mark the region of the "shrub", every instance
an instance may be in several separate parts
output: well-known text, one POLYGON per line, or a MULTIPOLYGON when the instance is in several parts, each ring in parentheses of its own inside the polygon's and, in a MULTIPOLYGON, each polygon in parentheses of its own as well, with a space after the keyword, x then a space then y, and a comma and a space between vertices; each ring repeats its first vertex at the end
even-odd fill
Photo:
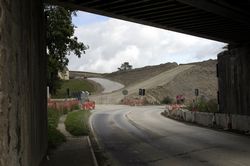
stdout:
POLYGON ((72 135, 76 136, 80 136, 87 135, 89 134, 88 119, 88 118, 90 114, 89 112, 84 110, 79 110, 81 111, 73 112, 69 113, 67 117, 65 122, 66 130, 72 134, 72 135))
POLYGON ((48 108, 48 126, 50 126, 56 128, 59 121, 60 115, 61 117, 61 112, 55 109, 48 108))
POLYGON ((208 111, 211 112, 217 112, 218 110, 218 104, 216 99, 210 99, 207 103, 208 111))
POLYGON ((172 104, 173 103, 173 99, 168 96, 164 98, 161 103, 164 104, 172 104))
POLYGON ((80 108, 79 104, 74 104, 76 105, 73 105, 71 110, 80 110, 80 108))
POLYGON ((216 112, 218 111, 217 104, 218 106, 217 101, 216 99, 211 99, 207 101, 205 98, 200 98, 196 101, 198 102, 192 103, 190 103, 187 107, 188 110, 193 110, 193 109, 197 111, 204 112, 216 112))
POLYGON ((54 109, 48 108, 48 144, 49 148, 54 148, 56 147, 62 143, 66 141, 66 139, 65 137, 61 132, 56 129, 59 121, 59 119, 62 113, 59 111, 54 109))
POLYGON ((66 139, 64 135, 59 131, 55 128, 50 126, 48 126, 48 144, 49 148, 55 148, 61 144, 66 141, 66 139))
POLYGON ((64 114, 68 114, 69 110, 66 108, 63 109, 63 114, 66 115, 64 114))

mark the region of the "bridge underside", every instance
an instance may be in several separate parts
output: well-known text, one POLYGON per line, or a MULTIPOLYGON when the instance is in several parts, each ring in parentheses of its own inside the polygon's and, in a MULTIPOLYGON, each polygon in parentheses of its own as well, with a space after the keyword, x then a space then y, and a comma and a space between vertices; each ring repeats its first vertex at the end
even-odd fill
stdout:
MULTIPOLYGON (((47 145, 47 124, 46 101, 46 63, 44 33, 43 0, 24 0, 20 1, 12 0, 1 0, 0 3, 0 165, 17 166, 22 165, 33 166, 37 166, 46 153, 47 145)), ((220 105, 223 112, 228 113, 241 114, 250 116, 250 74, 249 59, 250 50, 248 42, 250 37, 249 4, 248 0, 237 1, 231 0, 209 0, 141 0, 136 1, 120 0, 111 0, 107 1, 103 0, 53 0, 50 4, 54 4, 113 17, 170 30, 231 43, 244 43, 224 53, 219 57, 219 73, 220 105)))
POLYGON ((70 8, 89 12, 112 17, 120 19, 134 22, 152 26, 174 31, 192 35, 212 39, 229 43, 242 42, 249 40, 250 34, 250 2, 245 0, 241 2, 221 0, 220 1, 214 0, 205 0, 201 1, 193 0, 139 0, 135 1, 121 0, 111 0, 107 1, 101 0, 87 0, 83 1, 77 0, 51 0, 50 3, 63 6, 70 8))

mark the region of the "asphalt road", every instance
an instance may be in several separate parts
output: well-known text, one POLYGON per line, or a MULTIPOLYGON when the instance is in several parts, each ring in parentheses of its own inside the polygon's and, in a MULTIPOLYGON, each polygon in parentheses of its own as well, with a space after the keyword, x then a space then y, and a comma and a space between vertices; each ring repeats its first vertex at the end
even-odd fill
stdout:
POLYGON ((107 79, 101 78, 88 78, 88 79, 96 82, 100 84, 104 89, 102 93, 109 93, 123 88, 125 86, 117 82, 112 81, 107 79))
POLYGON ((113 105, 97 105, 96 109, 93 113, 90 119, 91 124, 97 139, 100 145, 112 159, 113 165, 135 166, 143 165, 168 166, 204 166, 250 166, 250 138, 248 137, 230 133, 208 129, 178 122, 164 117, 160 115, 164 108, 163 106, 154 106, 136 107, 113 105))

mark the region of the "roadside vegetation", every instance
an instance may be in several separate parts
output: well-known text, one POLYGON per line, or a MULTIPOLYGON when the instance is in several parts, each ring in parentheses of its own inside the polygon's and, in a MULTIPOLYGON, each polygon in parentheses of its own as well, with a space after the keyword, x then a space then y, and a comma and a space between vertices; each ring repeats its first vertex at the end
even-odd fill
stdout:
POLYGON ((64 135, 59 131, 58 132, 57 127, 59 120, 59 119, 62 114, 62 112, 54 109, 48 108, 48 144, 49 148, 55 148, 61 144, 62 143, 66 141, 66 139, 64 135))
POLYGON ((71 95, 72 92, 87 91, 91 93, 93 93, 95 90, 95 86, 90 82, 86 80, 72 79, 69 80, 66 80, 62 81, 62 83, 61 88, 55 93, 57 94, 52 95, 52 98, 65 98, 69 97, 67 95, 67 89, 69 89, 71 95))
POLYGON ((172 104, 174 100, 168 96, 164 98, 161 103, 164 104, 172 104))
POLYGON ((81 111, 71 112, 69 113, 67 117, 65 122, 66 130, 72 134, 72 135, 76 136, 80 136, 89 135, 89 132, 88 119, 90 115, 90 112, 85 110, 79 110, 81 111))
POLYGON ((218 106, 217 101, 218 100, 214 99, 207 100, 203 98, 200 98, 196 101, 198 102, 192 103, 191 102, 188 106, 188 110, 192 110, 202 112, 209 112, 214 113, 218 111, 218 107, 216 106, 218 106))

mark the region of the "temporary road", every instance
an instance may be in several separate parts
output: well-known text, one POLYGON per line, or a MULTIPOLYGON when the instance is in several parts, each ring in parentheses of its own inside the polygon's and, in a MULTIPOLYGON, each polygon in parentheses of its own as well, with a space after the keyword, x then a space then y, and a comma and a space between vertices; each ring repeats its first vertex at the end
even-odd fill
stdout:
MULTIPOLYGON (((134 94, 138 94, 139 87, 140 88, 149 89, 158 87, 168 83, 174 79, 177 75, 189 69, 195 65, 179 65, 179 66, 170 70, 168 70, 157 75, 151 78, 127 87, 124 87, 127 89, 128 93, 128 95, 134 94)), ((120 103, 120 102, 124 97, 124 95, 122 93, 123 88, 119 90, 116 88, 116 91, 112 90, 108 90, 110 89, 108 88, 117 87, 111 84, 108 84, 107 82, 107 86, 102 83, 104 82, 98 82, 99 83, 103 86, 106 86, 107 88, 106 92, 110 92, 113 91, 113 93, 103 94, 95 96, 91 96, 90 98, 99 104, 115 104, 120 103)), ((97 82, 97 80, 93 80, 95 81, 97 82)))
POLYGON ((100 84, 104 89, 105 90, 101 93, 107 93, 115 91, 123 88, 125 86, 117 82, 112 81, 107 79, 101 78, 88 78, 88 79, 96 82, 100 84))
POLYGON ((242 166, 250 166, 250 138, 248 137, 222 131, 218 131, 189 124, 179 122, 163 117, 160 113, 164 110, 164 106, 151 106, 135 107, 115 105, 97 105, 96 109, 91 116, 90 121, 96 137, 100 145, 110 157, 113 165, 135 166, 143 165, 168 166, 242 166))

